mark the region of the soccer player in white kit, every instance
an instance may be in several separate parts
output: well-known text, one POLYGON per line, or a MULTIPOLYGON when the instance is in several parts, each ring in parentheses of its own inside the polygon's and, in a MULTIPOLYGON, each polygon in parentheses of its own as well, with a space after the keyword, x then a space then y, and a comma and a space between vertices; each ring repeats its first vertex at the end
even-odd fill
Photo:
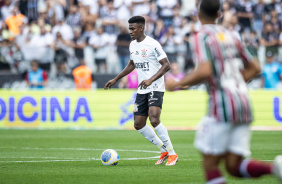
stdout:
POLYGON ((114 78, 106 83, 104 89, 111 88, 117 81, 131 72, 136 68, 138 75, 138 81, 139 83, 136 100, 134 106, 134 127, 139 132, 148 140, 160 149, 161 155, 159 159, 155 164, 158 165, 163 163, 168 159, 166 165, 175 165, 178 160, 178 157, 173 148, 167 129, 160 121, 160 117, 163 100, 163 96, 165 91, 164 79, 164 75, 170 68, 170 64, 164 51, 159 43, 151 37, 145 35, 144 31, 145 27, 145 19, 141 16, 134 16, 128 20, 129 25, 130 35, 133 40, 129 46, 130 54, 130 61, 123 71, 114 78), (152 126, 153 126, 159 136, 159 138, 153 129, 149 126, 146 123, 148 116, 152 126))
POLYGON ((250 124, 253 120, 246 82, 252 78, 260 72, 259 62, 249 54, 249 53, 242 45, 239 40, 232 35, 232 33, 223 27, 215 24, 216 20, 220 14, 220 0, 200 0, 198 16, 203 26, 197 34, 191 38, 189 42, 192 48, 193 58, 196 66, 194 70, 179 82, 172 81, 168 81, 168 88, 173 89, 176 87, 189 86, 204 82, 207 84, 207 89, 209 96, 207 117, 202 118, 197 131, 194 143, 195 147, 201 152, 203 160, 203 165, 207 184, 222 184, 226 183, 225 179, 220 172, 219 165, 220 161, 224 160, 226 169, 228 173, 236 177, 243 178, 243 177, 256 178, 265 175, 274 174, 280 179, 282 179, 282 156, 276 156, 273 164, 251 159, 245 159, 243 158, 250 155, 250 124))

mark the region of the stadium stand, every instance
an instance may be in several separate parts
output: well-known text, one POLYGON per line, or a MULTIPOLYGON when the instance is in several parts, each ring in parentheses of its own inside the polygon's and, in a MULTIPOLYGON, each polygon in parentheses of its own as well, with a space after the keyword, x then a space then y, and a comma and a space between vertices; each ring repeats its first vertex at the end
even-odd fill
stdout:
MULTIPOLYGON (((193 65, 189 48, 189 37, 200 29, 201 25, 197 17, 197 1, 173 0, 168 1, 162 0, 0 0, 0 76, 0 88, 28 89, 24 78, 30 67, 31 60, 37 60, 41 68, 48 73, 48 80, 47 89, 55 88, 64 81, 60 88, 75 89, 75 84, 72 77, 72 71, 83 59, 95 77, 94 88, 103 86, 109 77, 104 77, 119 73, 125 65, 123 60, 129 56, 123 47, 123 42, 128 45, 127 26, 127 21, 132 15, 141 14, 146 18, 146 34, 158 40, 166 51, 171 62, 177 62, 181 72, 188 72, 193 65)), ((228 29, 233 31, 234 35, 244 42, 252 54, 258 56, 262 68, 266 62, 266 52, 271 51, 274 55, 274 60, 281 65, 282 25, 282 2, 278 0, 222 0, 222 17, 217 21, 228 29)), ((248 84, 250 88, 261 88, 261 75, 248 84)))

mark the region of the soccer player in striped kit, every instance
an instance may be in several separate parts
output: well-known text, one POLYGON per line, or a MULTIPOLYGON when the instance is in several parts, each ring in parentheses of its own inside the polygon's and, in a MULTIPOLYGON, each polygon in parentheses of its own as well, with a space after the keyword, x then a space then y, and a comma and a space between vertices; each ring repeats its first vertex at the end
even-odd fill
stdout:
POLYGON ((221 160, 225 160, 225 167, 229 174, 240 178, 247 177, 256 178, 264 175, 275 174, 278 178, 282 179, 282 156, 276 156, 273 164, 250 159, 243 158, 250 155, 250 124, 253 120, 252 112, 246 82, 252 78, 260 72, 259 62, 249 54, 249 52, 242 46, 241 42, 222 26, 216 25, 216 20, 220 14, 220 0, 200 0, 198 16, 203 26, 199 32, 194 36, 190 40, 194 61, 196 66, 194 70, 179 82, 169 81, 167 87, 172 89, 176 87, 189 86, 204 82, 206 83, 209 96, 208 107, 208 113, 206 117, 202 118, 197 131, 194 143, 195 147, 201 152, 203 160, 203 165, 207 184, 223 184, 227 182, 219 170, 219 164, 221 160))
POLYGON ((137 70, 139 84, 136 99, 134 106, 134 127, 139 132, 148 140, 161 150, 161 155, 159 159, 155 164, 158 165, 163 163, 168 159, 166 165, 169 166, 175 165, 178 160, 178 156, 174 150, 166 127, 160 122, 160 117, 165 89, 164 79, 164 75, 170 68, 170 64, 164 51, 158 41, 144 34, 145 26, 145 19, 141 16, 135 16, 130 18, 128 22, 129 24, 130 35, 133 40, 130 44, 129 48, 130 52, 130 59, 128 64, 120 74, 119 74, 113 79, 107 82, 104 88, 106 90, 115 84, 118 80, 127 75, 135 69, 137 70), (146 124, 148 117, 157 134, 155 132, 151 127, 146 124))

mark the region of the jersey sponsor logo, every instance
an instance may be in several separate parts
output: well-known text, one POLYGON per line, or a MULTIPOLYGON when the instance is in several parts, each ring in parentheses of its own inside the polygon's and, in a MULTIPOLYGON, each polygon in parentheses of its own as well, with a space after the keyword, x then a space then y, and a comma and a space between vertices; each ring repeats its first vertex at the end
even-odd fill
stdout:
POLYGON ((138 69, 142 69, 142 71, 149 71, 149 62, 143 62, 139 63, 135 63, 135 68, 138 69))
POLYGON ((161 55, 158 49, 156 48, 155 47, 155 51, 157 55, 158 58, 160 55, 161 55))
POLYGON ((147 55, 147 50, 143 49, 142 51, 141 49, 141 55, 142 57, 146 57, 147 55))
POLYGON ((226 40, 225 37, 224 33, 219 33, 215 36, 217 37, 218 41, 223 42, 226 40))
POLYGON ((136 51, 135 55, 139 55, 139 53, 140 52, 136 51))

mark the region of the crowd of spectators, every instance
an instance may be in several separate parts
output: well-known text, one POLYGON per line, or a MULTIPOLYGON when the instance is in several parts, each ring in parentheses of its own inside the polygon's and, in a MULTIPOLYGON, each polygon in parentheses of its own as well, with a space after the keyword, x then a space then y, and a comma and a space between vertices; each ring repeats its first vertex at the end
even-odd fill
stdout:
MULTIPOLYGON (((24 73, 31 69, 31 61, 35 60, 39 63, 39 67, 53 77, 69 74, 83 62, 95 74, 115 74, 121 71, 127 64, 129 57, 128 47, 131 39, 128 33, 128 26, 127 21, 131 16, 138 15, 144 16, 146 20, 146 34, 158 40, 163 47, 171 63, 176 63, 179 71, 186 73, 194 67, 189 46, 189 37, 197 32, 202 27, 197 15, 197 8, 198 0, 193 1, 175 0, 0 0, 0 72, 5 70, 14 73, 24 73), (194 9, 185 9, 187 3, 193 3, 194 9)), ((222 15, 218 22, 231 31, 245 44, 252 54, 259 58, 262 68, 268 61, 267 53, 271 53, 272 59, 280 65, 282 38, 282 2, 278 0, 222 0, 222 15)))

